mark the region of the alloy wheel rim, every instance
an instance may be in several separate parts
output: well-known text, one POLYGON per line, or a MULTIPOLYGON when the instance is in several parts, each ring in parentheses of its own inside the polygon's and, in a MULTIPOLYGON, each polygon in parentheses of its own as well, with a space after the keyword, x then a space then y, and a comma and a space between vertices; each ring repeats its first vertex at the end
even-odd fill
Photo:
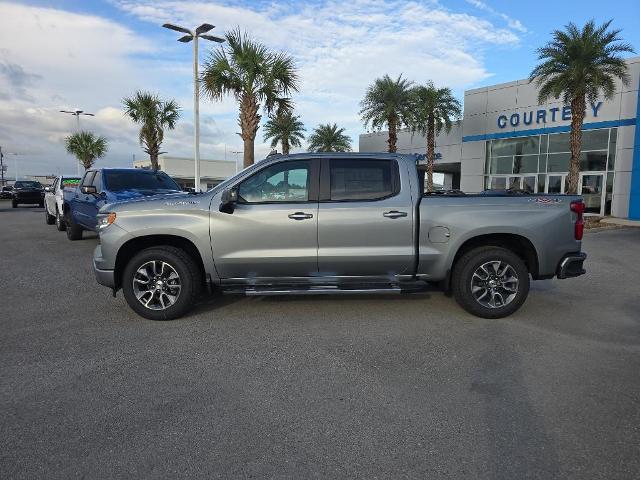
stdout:
POLYGON ((494 309, 504 307, 510 304, 515 298, 518 292, 519 281, 516 271, 509 263, 499 260, 495 260, 484 263, 477 268, 474 272, 471 279, 471 292, 475 300, 481 305, 486 308, 494 309))
POLYGON ((133 277, 133 292, 139 302, 146 308, 153 310, 166 310, 176 303, 181 291, 181 279, 174 267, 166 262, 158 260, 152 260, 141 265, 136 271, 133 277))

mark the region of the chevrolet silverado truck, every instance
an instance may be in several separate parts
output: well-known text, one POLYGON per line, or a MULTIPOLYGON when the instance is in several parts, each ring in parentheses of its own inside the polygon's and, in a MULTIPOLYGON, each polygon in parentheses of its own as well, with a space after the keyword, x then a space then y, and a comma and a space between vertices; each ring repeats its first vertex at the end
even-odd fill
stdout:
POLYGON ((108 168, 87 170, 77 186, 70 188, 65 188, 63 192, 63 207, 64 221, 68 240, 80 240, 84 230, 97 231, 98 212, 103 205, 164 194, 181 192, 179 185, 169 176, 165 172, 131 168, 126 169, 108 168))
POLYGON ((579 196, 561 195, 502 194, 490 195, 425 195, 424 180, 415 157, 397 154, 346 153, 312 153, 270 157, 246 169, 206 193, 169 195, 102 206, 98 218, 100 245, 95 249, 93 261, 97 281, 116 292, 121 288, 128 305, 141 316, 156 320, 174 319, 184 314, 196 301, 205 287, 211 292, 241 292, 247 295, 402 293, 420 292, 433 282, 453 294, 458 303, 471 314, 487 318, 508 317, 522 305, 528 295, 530 280, 574 277, 584 274, 583 263, 587 255, 581 251, 584 204, 579 196))

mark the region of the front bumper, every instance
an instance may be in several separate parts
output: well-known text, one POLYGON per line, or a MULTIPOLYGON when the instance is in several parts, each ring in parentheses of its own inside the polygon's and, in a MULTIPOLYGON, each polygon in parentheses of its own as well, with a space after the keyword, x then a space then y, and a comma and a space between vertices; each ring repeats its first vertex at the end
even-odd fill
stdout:
POLYGON ((110 270, 102 269, 98 268, 98 263, 102 262, 102 256, 101 247, 99 244, 94 251, 93 268, 96 279, 99 284, 106 286, 110 288, 115 288, 115 274, 114 270, 110 270))
POLYGON ((37 203, 41 203, 44 199, 44 195, 38 192, 22 192, 14 195, 13 198, 17 203, 23 203, 27 204, 30 203, 34 204, 37 203))
POLYGON ((576 277, 585 274, 586 270, 583 268, 583 264, 587 256, 587 254, 583 252, 568 254, 560 262, 557 269, 557 278, 562 279, 576 277))

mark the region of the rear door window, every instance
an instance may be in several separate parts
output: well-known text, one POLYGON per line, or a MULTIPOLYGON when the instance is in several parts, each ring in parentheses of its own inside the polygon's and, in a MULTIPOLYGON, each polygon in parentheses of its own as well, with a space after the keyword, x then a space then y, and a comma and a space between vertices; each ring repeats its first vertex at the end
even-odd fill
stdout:
POLYGON ((360 160, 330 159, 330 201, 367 201, 378 200, 390 197, 398 193, 399 186, 396 162, 388 160, 360 160))

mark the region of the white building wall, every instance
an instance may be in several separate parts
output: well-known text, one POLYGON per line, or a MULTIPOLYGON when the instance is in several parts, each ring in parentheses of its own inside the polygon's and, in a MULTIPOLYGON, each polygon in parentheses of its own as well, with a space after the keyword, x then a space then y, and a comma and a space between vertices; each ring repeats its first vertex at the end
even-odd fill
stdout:
MULTIPOLYGON (((231 161, 200 159, 200 173, 201 179, 200 186, 201 190, 207 190, 207 185, 213 183, 218 183, 223 180, 230 177, 236 173, 236 169, 235 162, 231 161)), ((193 181, 195 177, 195 164, 193 158, 171 157, 163 155, 159 157, 159 168, 173 178, 193 181)), ((133 167, 137 168, 150 168, 151 164, 148 158, 134 161, 133 167)))

